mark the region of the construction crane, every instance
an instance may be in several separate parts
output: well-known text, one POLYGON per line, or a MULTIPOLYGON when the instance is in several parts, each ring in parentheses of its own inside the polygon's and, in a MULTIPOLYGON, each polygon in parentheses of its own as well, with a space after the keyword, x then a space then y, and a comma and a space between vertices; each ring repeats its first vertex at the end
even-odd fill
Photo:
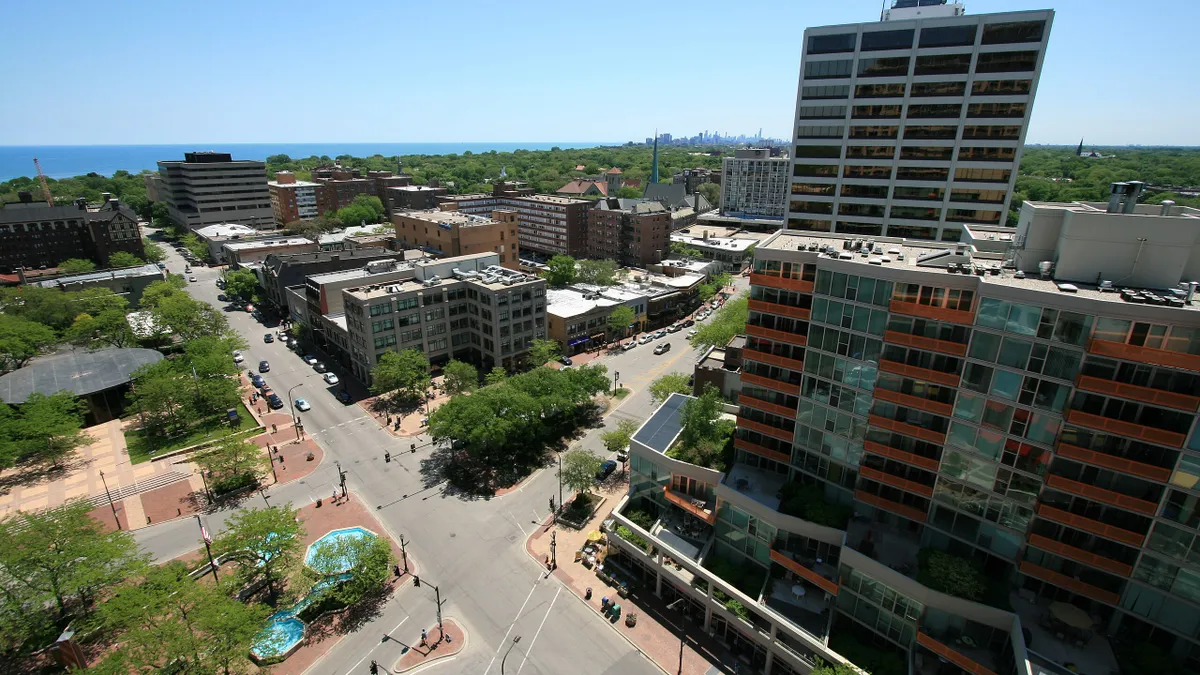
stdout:
POLYGON ((46 178, 41 168, 39 160, 35 157, 33 161, 37 170, 38 177, 45 200, 49 206, 54 206, 54 204, 50 189, 46 178))

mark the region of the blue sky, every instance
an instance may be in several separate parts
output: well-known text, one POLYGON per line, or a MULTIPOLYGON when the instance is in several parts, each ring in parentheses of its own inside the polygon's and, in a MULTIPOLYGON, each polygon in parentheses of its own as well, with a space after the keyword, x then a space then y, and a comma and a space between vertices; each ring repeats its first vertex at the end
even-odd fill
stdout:
MULTIPOLYGON (((868 21, 878 17, 881 3, 873 0, 809 0, 571 3, 518 0, 504 4, 475 0, 307 2, 98 2, 18 2, 5 8, 0 51, 8 100, 0 105, 0 145, 255 142, 620 141, 645 139, 654 129, 689 136, 703 130, 790 137, 803 29, 807 26, 868 21)), ((1180 0, 1133 3, 1104 0, 966 0, 969 14, 1051 7, 1057 11, 1028 139, 1034 143, 1142 144, 1200 145, 1200 126, 1195 123, 1200 91, 1187 77, 1200 53, 1194 31, 1200 20, 1200 2, 1180 0)))

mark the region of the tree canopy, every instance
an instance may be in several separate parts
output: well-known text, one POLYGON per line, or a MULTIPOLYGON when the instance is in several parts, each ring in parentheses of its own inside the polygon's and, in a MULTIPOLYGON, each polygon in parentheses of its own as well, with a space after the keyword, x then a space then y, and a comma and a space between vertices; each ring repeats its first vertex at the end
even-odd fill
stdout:
POLYGON ((31 359, 54 344, 57 338, 54 329, 36 321, 6 313, 0 313, 0 374, 23 367, 31 359))
POLYGON ((538 367, 555 360, 561 355, 561 347, 557 341, 548 339, 535 338, 530 345, 526 358, 528 363, 534 367, 538 367))
POLYGON ((575 282, 604 286, 609 286, 615 284, 619 267, 615 261, 606 259, 602 260, 586 259, 577 262, 577 269, 575 275, 575 282))
POLYGON ((110 255, 107 261, 107 267, 112 268, 118 268, 138 266, 143 265, 145 261, 133 254, 126 251, 117 251, 110 255))
POLYGON ((565 454, 562 458, 562 467, 560 471, 560 478, 563 485, 575 492, 589 492, 594 484, 596 475, 601 470, 602 460, 587 450, 573 450, 565 454))
POLYGON ((613 309, 608 318, 606 327, 609 336, 617 339, 622 338, 628 334, 629 327, 636 321, 636 316, 633 310, 626 306, 620 306, 613 309))
POLYGON ((577 276, 576 261, 574 257, 559 254, 552 257, 547 263, 547 269, 542 273, 548 285, 552 287, 559 287, 566 286, 574 282, 577 276))
POLYGON ((95 263, 90 260, 78 258, 72 258, 59 263, 58 270, 64 274, 80 274, 92 272, 96 269, 95 263))
POLYGON ((636 431, 639 425, 636 421, 625 419, 619 421, 616 427, 608 431, 604 432, 601 436, 601 440, 609 452, 621 452, 629 445, 633 435, 636 431))
POLYGON ((24 461, 35 461, 48 464, 56 464, 79 448, 91 442, 92 438, 83 430, 85 405, 70 392, 62 391, 48 396, 40 393, 33 393, 23 404, 16 408, 0 404, 0 468, 7 468, 24 461))
POLYGON ((241 268, 234 270, 226 270, 222 276, 225 286, 226 295, 249 299, 257 295, 260 288, 257 277, 252 270, 245 268, 241 268))
POLYGON ((381 201, 377 196, 361 194, 356 196, 350 204, 336 211, 336 219, 345 227, 358 226, 364 223, 369 224, 379 223, 385 216, 386 211, 381 201))
POLYGON ((651 382, 648 389, 651 396, 651 403, 660 404, 675 393, 684 394, 692 394, 692 386, 688 383, 689 377, 686 373, 676 372, 671 372, 663 375, 651 382))
POLYGON ((473 391, 478 388, 478 382, 479 378, 477 369, 471 364, 451 359, 444 368, 444 385, 447 392, 452 395, 473 391))
POLYGON ((304 529, 298 520, 298 512, 290 504, 282 506, 272 506, 259 509, 244 509, 237 512, 227 521, 225 531, 216 538, 212 545, 213 556, 228 556, 233 560, 241 583, 246 585, 262 580, 271 598, 277 597, 283 581, 299 562, 304 529))
POLYGON ((160 245, 144 237, 142 241, 144 254, 147 262, 155 263, 164 262, 167 257, 165 249, 160 245))
POLYGON ((732 438, 736 425, 732 420, 722 418, 723 406, 720 390, 707 383, 702 394, 685 402, 680 411, 681 433, 675 446, 668 452, 669 456, 696 465, 724 471, 732 460, 732 438))
POLYGON ((406 349, 399 352, 387 352, 380 357, 372 373, 373 381, 371 389, 375 394, 386 394, 392 392, 401 399, 418 400, 424 397, 429 385, 429 360, 423 352, 413 349, 406 349))
POLYGON ((696 334, 689 339, 691 343, 695 348, 720 347, 726 346, 734 336, 744 333, 749 314, 748 303, 748 295, 744 294, 727 302, 706 322, 698 326, 696 334))

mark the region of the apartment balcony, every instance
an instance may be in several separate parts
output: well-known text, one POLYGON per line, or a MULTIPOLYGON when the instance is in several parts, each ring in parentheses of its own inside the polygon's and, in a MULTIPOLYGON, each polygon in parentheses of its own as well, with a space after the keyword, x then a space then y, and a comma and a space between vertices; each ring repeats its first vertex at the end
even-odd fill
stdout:
POLYGON ((1097 625, 1092 629, 1081 631, 1066 628, 1060 623, 1056 623, 1050 611, 1053 601, 1047 598, 1040 598, 1030 591, 1013 591, 1009 596, 1012 609, 1019 617, 1027 637, 1032 634, 1032 640, 1027 640, 1027 649, 1030 662, 1034 664, 1034 673, 1039 672, 1039 667, 1047 673, 1069 675, 1073 672, 1102 675, 1119 672, 1115 655, 1107 638, 1099 631, 1101 624, 1099 616, 1093 616, 1097 625), (1073 664, 1074 670, 1068 669, 1066 664, 1073 664))
POLYGON ((1088 342, 1087 348, 1088 352, 1102 356, 1150 364, 1183 369, 1200 372, 1200 355, 1195 355, 1172 351, 1094 339, 1088 342))
POLYGON ((863 465, 859 467, 859 475, 866 478, 915 494, 928 498, 933 498, 933 488, 929 486, 863 465))
POLYGON ((924 428, 914 425, 882 417, 872 413, 868 418, 869 425, 895 432, 914 438, 937 444, 944 444, 947 433, 924 428))
POLYGON ((796 409, 772 403, 751 396, 743 392, 739 394, 738 401, 739 404, 790 419, 796 416, 796 409))
POLYGON ((928 399, 892 391, 877 386, 874 390, 874 398, 886 401, 909 408, 921 410, 945 417, 952 417, 953 409, 951 404, 938 402, 928 399))
POLYGON ((855 495, 855 499, 862 502, 918 522, 925 522, 927 518, 927 513, 912 507, 907 506, 889 499, 868 493, 862 490, 856 490, 855 495))
POLYGON ((1019 566, 1019 572, 1031 576, 1086 597, 1112 605, 1118 605, 1120 600, 1119 594, 1097 587, 1077 579, 1035 564, 1028 561, 1020 561, 1019 566))
POLYGON ((960 374, 949 373, 882 359, 879 363, 879 369, 888 372, 928 382, 936 383, 954 387, 958 386, 961 378, 960 374))
POLYGON ((1067 409, 1064 414, 1065 419, 1070 423, 1127 437, 1177 448, 1181 448, 1186 438, 1184 434, 1092 414, 1073 409, 1067 409))
POLYGON ((915 579, 919 567, 920 537, 915 533, 879 523, 863 517, 854 516, 847 527, 846 546, 906 576, 915 579))
POLYGON ((789 431, 747 419, 740 416, 737 419, 737 426, 752 430, 777 439, 790 443, 794 442, 794 431, 789 431))
POLYGON ((743 372, 741 375, 741 380, 743 384, 750 384, 759 386, 781 392, 794 395, 799 396, 801 390, 799 385, 793 384, 754 374, 743 372))
POLYGON ((1195 412, 1200 406, 1200 397, 1187 395, 1087 376, 1081 374, 1076 377, 1075 384, 1077 388, 1084 390, 1190 412, 1195 412))
POLYGON ((892 300, 889 306, 890 312, 911 316, 964 325, 973 325, 975 316, 973 311, 954 310, 940 307, 935 307, 918 303, 892 300))
POLYGON ((917 636, 917 642, 938 657, 939 663, 931 663, 927 660, 915 670, 922 675, 942 672, 939 667, 941 659, 952 663, 964 671, 973 675, 997 675, 995 668, 996 659, 986 648, 969 646, 960 638, 953 648, 919 629, 917 636), (986 666, 980 661, 987 663, 993 667, 986 666))
POLYGON ((883 333, 885 342, 958 356, 965 356, 967 349, 967 345, 959 343, 903 333, 895 331, 887 330, 883 333))
POLYGON ((1157 510, 1158 503, 1151 501, 1129 496, 1119 492, 1089 485, 1053 474, 1046 477, 1046 485, 1051 488, 1085 497, 1092 500, 1138 512, 1147 515, 1153 516, 1157 510))
POLYGON ((735 463, 730 469, 723 480, 723 484, 732 488, 737 492, 774 511, 778 511, 781 501, 781 491, 787 480, 786 476, 754 467, 741 463, 735 463))
POLYGON ((1133 566, 1118 562, 1097 554, 1036 534, 1031 534, 1028 539, 1028 544, 1063 557, 1124 577, 1131 577, 1133 570, 1133 566))
POLYGON ((664 486, 664 496, 668 501, 694 516, 702 520, 709 525, 714 524, 716 519, 716 503, 710 505, 703 500, 692 497, 686 494, 675 492, 668 486, 664 486))
POLYGON ((786 357, 779 356, 761 351, 747 348, 742 351, 743 358, 799 372, 803 371, 803 361, 786 357))
POLYGON ((933 472, 938 472, 940 462, 933 459, 881 444, 867 439, 864 443, 864 451, 911 465, 933 472))
POLYGON ((804 320, 808 320, 812 314, 810 309, 763 301, 750 299, 748 305, 749 310, 796 318, 804 320))
POLYGON ((767 607, 779 613, 808 633, 821 639, 827 637, 832 595, 817 585, 808 583, 806 579, 790 579, 781 577, 770 579, 763 593, 761 601, 767 607))
POLYGON ((786 278, 757 273, 751 273, 750 278, 750 285, 755 285, 799 292, 804 293, 812 293, 815 286, 814 282, 797 279, 786 278))
POLYGON ((745 334, 762 338, 778 342, 783 342, 805 347, 807 340, 805 335, 767 328, 751 324, 747 324, 745 328, 745 334))
POLYGON ((1037 509, 1037 515, 1046 519, 1139 548, 1143 545, 1146 535, 1111 525, 1044 504, 1040 504, 1037 509))
POLYGON ((741 450, 785 464, 790 464, 790 455, 786 453, 781 452, 756 444, 744 439, 739 438, 735 438, 734 443, 734 447, 741 450))
POLYGON ((1059 443, 1056 448, 1057 455, 1096 466, 1164 483, 1170 479, 1171 469, 1152 465, 1091 450, 1064 443, 1059 443))
POLYGON ((771 547, 770 558, 792 572, 815 585, 831 595, 836 595, 839 591, 839 585, 837 581, 838 570, 832 566, 824 563, 819 559, 808 559, 771 547))

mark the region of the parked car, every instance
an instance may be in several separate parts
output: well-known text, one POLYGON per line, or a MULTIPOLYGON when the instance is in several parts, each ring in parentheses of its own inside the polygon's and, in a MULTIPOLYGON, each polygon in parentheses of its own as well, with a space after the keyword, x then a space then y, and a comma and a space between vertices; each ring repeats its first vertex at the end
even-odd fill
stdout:
POLYGON ((270 371, 270 365, 267 360, 263 360, 259 362, 258 369, 261 374, 270 371))
POLYGON ((631 340, 621 346, 624 351, 628 351, 634 348, 638 344, 635 340, 631 340))
POLYGON ((328 384, 335 385, 339 383, 339 377, 334 373, 330 372, 326 372, 323 376, 324 381, 328 384))
POLYGON ((308 411, 311 407, 305 398, 297 398, 295 401, 295 406, 297 410, 302 411, 308 411))
POLYGON ((657 355, 660 355, 669 351, 670 351, 671 345, 670 343, 661 343, 655 347, 654 353, 657 355))
POLYGON ((280 331, 278 335, 279 341, 285 344, 285 345, 289 343, 291 339, 286 332, 280 331))
POLYGON ((233 359, 236 363, 240 364, 244 361, 244 357, 240 351, 233 351, 233 359))
POLYGON ((612 460, 605 460, 596 475, 596 481, 601 482, 608 478, 617 468, 617 463, 612 460))
POLYGON ((158 268, 161 269, 165 270, 166 269, 166 265, 165 264, 160 262, 161 263, 157 263, 158 268))
POLYGON ((679 332, 683 327, 679 324, 674 324, 667 328, 667 333, 675 333, 679 332))
POLYGON ((337 399, 344 404, 349 404, 353 402, 353 400, 347 390, 342 389, 337 391, 336 396, 337 399))
POLYGON ((280 409, 284 407, 284 403, 282 399, 276 394, 271 394, 267 397, 269 408, 276 410, 280 409))
POLYGON ((558 360, 561 365, 565 366, 569 366, 573 365, 573 360, 566 356, 561 356, 558 360))
POLYGON ((690 338, 698 334, 698 331, 693 329, 694 330, 690 330, 687 334, 687 337, 690 338))
POLYGON ((272 334, 268 333, 264 335, 263 339, 264 343, 273 343, 274 341, 274 337, 272 334))
POLYGON ((198 280, 196 276, 193 275, 189 277, 189 282, 197 282, 198 280))
POLYGON ((314 356, 310 354, 302 357, 304 362, 308 365, 313 365, 317 364, 319 360, 314 356))
POLYGON ((312 365, 315 372, 319 373, 323 373, 327 372, 327 366, 322 362, 318 362, 312 365))
POLYGON ((255 387, 260 389, 266 386, 265 378, 264 380, 259 374, 255 373, 250 376, 250 380, 255 387))
POLYGON ((664 330, 660 330, 655 333, 654 334, 654 339, 660 339, 666 336, 668 331, 664 330))
POLYGON ((648 333, 641 336, 638 340, 638 344, 646 344, 653 341, 654 337, 653 334, 648 333))
POLYGON ((683 327, 691 327, 695 324, 695 320, 689 319, 683 322, 683 327))
POLYGON ((223 294, 218 294, 217 299, 221 302, 227 302, 228 300, 227 296, 223 294))

